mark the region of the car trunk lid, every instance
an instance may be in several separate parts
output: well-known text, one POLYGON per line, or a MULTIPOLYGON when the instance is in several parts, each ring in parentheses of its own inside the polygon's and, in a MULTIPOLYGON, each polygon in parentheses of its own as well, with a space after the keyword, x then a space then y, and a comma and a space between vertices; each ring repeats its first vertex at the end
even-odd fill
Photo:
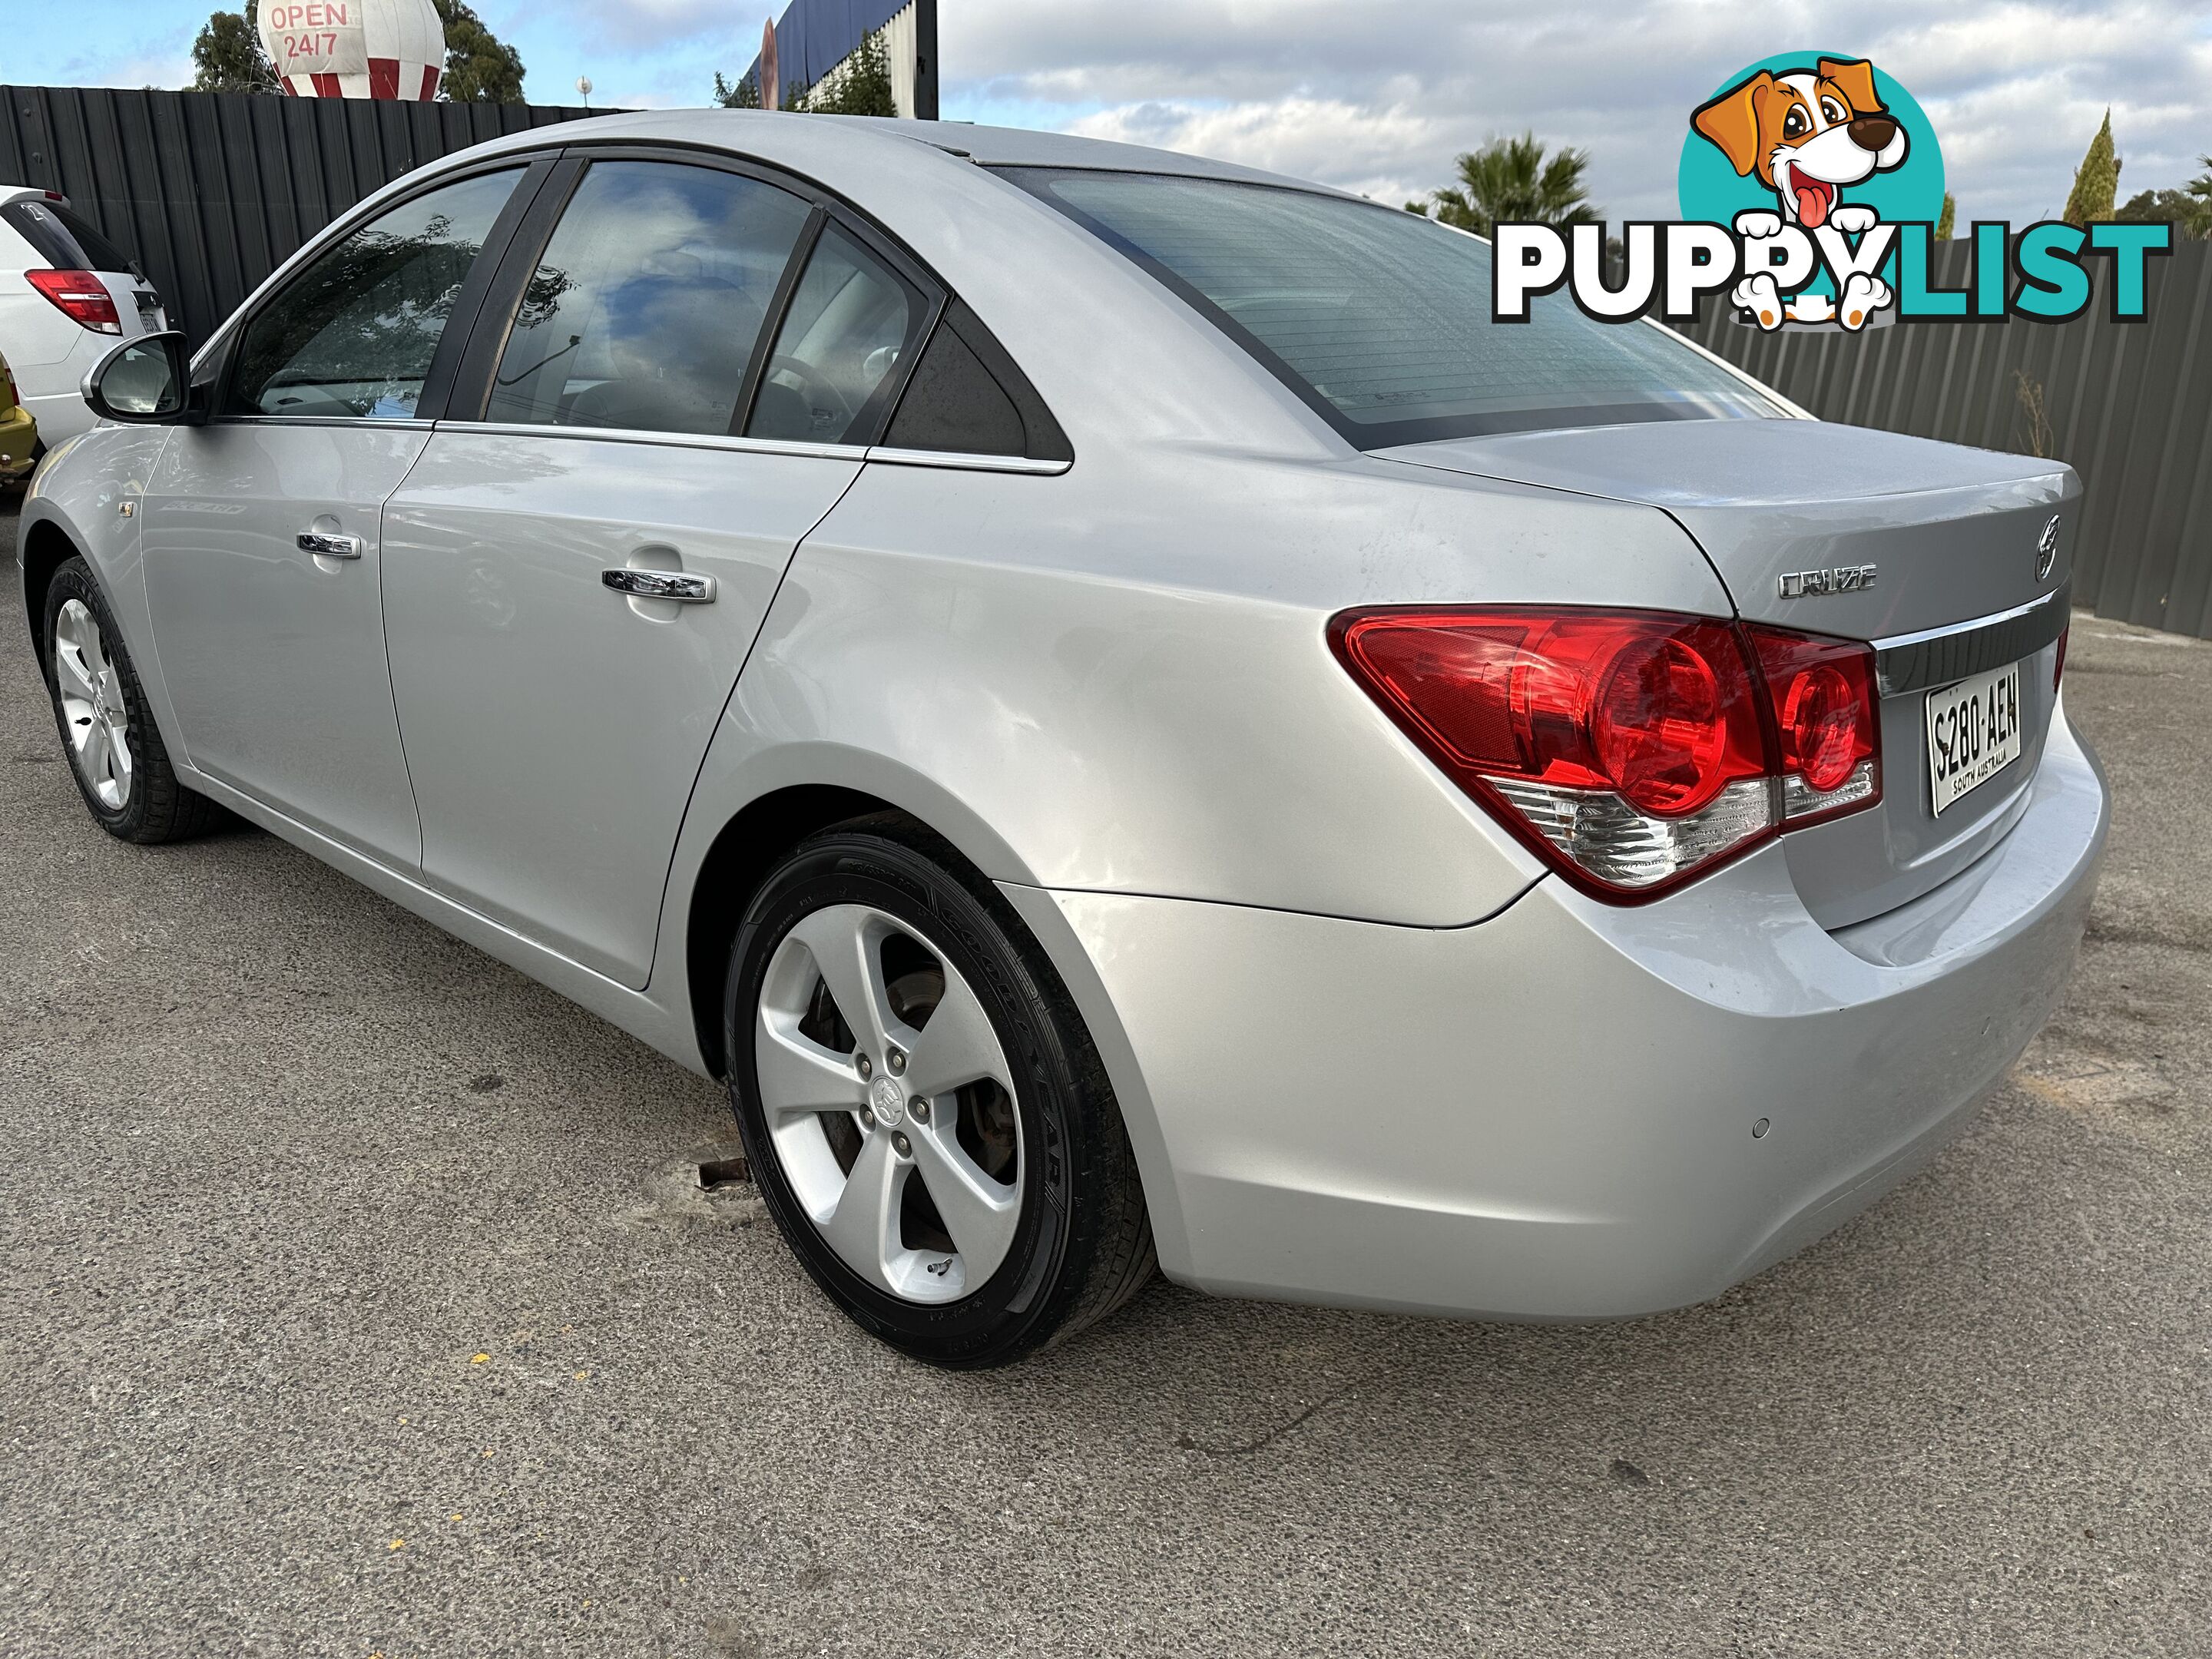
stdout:
POLYGON ((1380 452, 1400 461, 1650 505, 1669 513, 1700 545, 1745 620, 1876 643, 1882 680, 1883 799, 1880 805, 1785 837, 1792 875, 1809 909, 1827 927, 1847 926, 1916 898, 1978 858, 2018 819, 2055 703, 2052 673, 2057 629, 2063 625, 2079 483, 2065 465, 1815 421, 1673 421, 1448 441, 1380 452), (1928 692, 2001 665, 2021 659, 2021 756, 1984 784, 1936 813, 1926 725, 1928 692), (2041 545, 2054 517, 2060 526, 2047 563, 2041 545))

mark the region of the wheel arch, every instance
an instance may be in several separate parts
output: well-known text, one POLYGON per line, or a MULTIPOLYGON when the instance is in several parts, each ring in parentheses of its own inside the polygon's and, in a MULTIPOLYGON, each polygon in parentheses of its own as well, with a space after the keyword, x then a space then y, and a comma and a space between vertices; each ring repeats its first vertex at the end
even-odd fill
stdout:
POLYGON ((684 969, 687 998, 702 1057, 710 1075, 724 1079, 728 1073, 722 1024, 722 1002, 731 951, 743 914, 775 866, 801 841, 837 823, 897 808, 892 803, 860 790, 830 784, 799 784, 776 789, 744 805, 714 836, 692 882, 686 908, 684 969))
MULTIPOLYGON (((783 752, 775 770, 787 779, 802 768, 805 781, 780 781, 731 809, 710 808, 702 814, 712 832, 699 822, 704 801, 696 799, 683 840, 707 842, 695 871, 671 895, 668 921, 681 920, 684 988, 703 1068, 712 1078, 727 1079, 722 1006, 730 956, 744 910, 781 858, 809 836, 842 823, 884 813, 893 813, 938 836, 1002 893, 1074 1002, 1108 1073, 1138 1164, 1162 1264, 1172 1275, 1188 1257, 1188 1232, 1156 1105, 1128 1036, 1083 944, 1017 854, 962 803, 903 767, 881 761, 870 767, 858 751, 838 745, 802 744, 783 752)), ((678 870, 690 863, 679 848, 678 870)))
POLYGON ((83 556, 85 552, 58 522, 46 517, 23 522, 18 555, 26 621, 42 674, 51 674, 42 615, 54 574, 70 557, 83 556))

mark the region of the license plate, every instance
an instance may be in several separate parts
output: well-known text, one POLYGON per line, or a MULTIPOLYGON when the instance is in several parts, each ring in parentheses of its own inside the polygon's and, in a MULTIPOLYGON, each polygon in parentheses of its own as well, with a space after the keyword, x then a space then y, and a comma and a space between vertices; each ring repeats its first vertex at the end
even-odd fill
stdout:
POLYGON ((2022 753, 2019 664, 2014 664, 1928 694, 1925 707, 1933 809, 1937 815, 2002 771, 2022 753))

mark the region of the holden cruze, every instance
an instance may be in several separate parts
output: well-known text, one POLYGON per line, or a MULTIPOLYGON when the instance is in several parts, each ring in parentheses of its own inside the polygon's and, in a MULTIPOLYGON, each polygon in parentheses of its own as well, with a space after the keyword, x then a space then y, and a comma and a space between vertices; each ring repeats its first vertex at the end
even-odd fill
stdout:
POLYGON ((1615 1318, 1707 1298, 1868 1205, 1957 1129, 2053 1007, 2078 944, 2108 821, 2106 791, 2059 699, 2078 483, 2064 465, 1821 423, 1660 326, 1598 325, 1555 298, 1524 325, 1492 324, 1486 242, 1330 190, 1187 157, 1031 132, 719 111, 629 115, 516 135, 438 163, 364 202, 285 265, 192 359, 173 334, 118 347, 86 387, 104 423, 50 459, 23 515, 23 596, 75 775, 95 822, 139 843, 186 836, 225 809, 274 831, 729 1087, 761 1194, 808 1272, 864 1328, 939 1364, 1000 1364, 1104 1316, 1152 1271, 1213 1291, 1514 1319, 1615 1318))

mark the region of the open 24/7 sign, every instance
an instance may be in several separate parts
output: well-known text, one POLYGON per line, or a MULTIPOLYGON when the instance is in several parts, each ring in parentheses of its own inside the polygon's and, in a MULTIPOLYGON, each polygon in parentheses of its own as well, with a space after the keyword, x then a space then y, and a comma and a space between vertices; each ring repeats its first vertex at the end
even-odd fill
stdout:
POLYGON ((297 96, 375 98, 429 101, 437 95, 445 54, 443 27, 432 0, 269 0, 258 9, 258 33, 287 93, 297 96))

